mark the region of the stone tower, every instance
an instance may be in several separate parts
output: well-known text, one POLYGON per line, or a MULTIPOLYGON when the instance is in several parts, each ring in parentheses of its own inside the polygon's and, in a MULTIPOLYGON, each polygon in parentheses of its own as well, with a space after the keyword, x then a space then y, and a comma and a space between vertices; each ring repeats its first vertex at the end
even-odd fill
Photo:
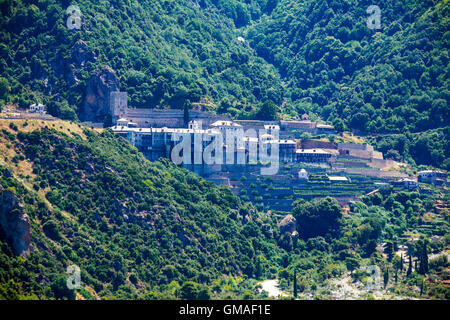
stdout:
POLYGON ((126 114, 128 106, 127 107, 128 101, 127 92, 113 91, 111 92, 110 93, 110 113, 112 118, 112 122, 114 125, 117 121, 119 119, 126 116, 126 114))

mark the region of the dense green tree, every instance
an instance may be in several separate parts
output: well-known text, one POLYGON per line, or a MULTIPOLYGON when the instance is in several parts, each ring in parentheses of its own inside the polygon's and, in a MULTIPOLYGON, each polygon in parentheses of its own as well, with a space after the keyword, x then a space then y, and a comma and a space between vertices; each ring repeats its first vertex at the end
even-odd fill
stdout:
POLYGON ((351 273, 356 269, 359 267, 360 263, 359 259, 358 259, 354 257, 348 257, 345 259, 345 263, 347 268, 351 273))
POLYGON ((266 100, 260 107, 255 117, 260 120, 274 120, 277 118, 277 114, 278 108, 272 100, 266 100))
POLYGON ((308 238, 335 232, 339 229, 341 216, 342 216, 340 207, 335 199, 328 197, 319 201, 308 202, 304 204, 297 205, 293 210, 294 217, 297 219, 299 232, 301 237, 308 238))
POLYGON ((424 238, 419 245, 419 254, 418 252, 419 266, 418 273, 424 275, 429 272, 428 255, 427 250, 428 244, 426 240, 424 238))
POLYGON ((7 99, 10 89, 9 83, 7 79, 3 77, 0 77, 0 99, 7 99))
POLYGON ((189 282, 185 282, 181 287, 180 292, 180 296, 182 299, 191 300, 196 300, 198 297, 199 292, 198 289, 198 284, 191 281, 187 281, 189 282))
POLYGON ((51 288, 54 294, 55 298, 60 299, 75 300, 75 293, 73 289, 69 289, 67 285, 67 277, 63 276, 59 275, 61 276, 57 276, 51 284, 51 288))
POLYGON ((407 271, 406 276, 410 276, 412 272, 412 257, 410 253, 409 258, 409 262, 407 271))

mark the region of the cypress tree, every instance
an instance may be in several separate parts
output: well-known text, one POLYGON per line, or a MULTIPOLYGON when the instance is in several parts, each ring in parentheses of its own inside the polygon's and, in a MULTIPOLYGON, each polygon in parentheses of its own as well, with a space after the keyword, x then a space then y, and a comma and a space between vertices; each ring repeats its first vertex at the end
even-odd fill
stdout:
POLYGON ((294 297, 297 298, 297 279, 296 270, 294 270, 294 277, 293 281, 294 279, 293 289, 294 297))
POLYGON ((420 263, 418 272, 423 275, 424 275, 428 272, 429 268, 428 263, 427 244, 427 243, 424 239, 421 248, 419 257, 419 261, 420 263))
POLYGON ((384 275, 384 287, 385 289, 387 285, 389 280, 389 268, 386 268, 384 275))
POLYGON ((401 273, 403 269, 403 262, 404 264, 403 258, 403 254, 401 254, 400 264, 399 267, 401 273))
POLYGON ((183 107, 184 111, 184 124, 187 125, 189 121, 189 110, 191 106, 191 104, 189 100, 186 100, 183 107))
POLYGON ((409 263, 407 271, 406 276, 409 276, 412 272, 412 258, 410 254, 409 256, 409 263))
POLYGON ((417 271, 419 274, 423 274, 425 273, 424 270, 424 263, 423 252, 423 248, 421 248, 418 259, 420 263, 418 268, 417 271))
POLYGON ((422 296, 424 288, 424 280, 422 280, 420 290, 420 296, 422 296))
POLYGON ((394 252, 394 246, 392 242, 387 242, 386 245, 385 252, 387 255, 387 259, 389 262, 392 261, 393 256, 394 252))

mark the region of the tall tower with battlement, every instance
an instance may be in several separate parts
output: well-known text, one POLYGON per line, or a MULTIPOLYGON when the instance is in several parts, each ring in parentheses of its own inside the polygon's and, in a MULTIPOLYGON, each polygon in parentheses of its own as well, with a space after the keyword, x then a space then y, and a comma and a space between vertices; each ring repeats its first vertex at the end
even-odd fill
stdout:
POLYGON ((125 116, 128 108, 128 99, 127 92, 113 91, 111 92, 110 93, 110 112, 112 119, 113 124, 115 124, 116 123, 118 119, 125 116))

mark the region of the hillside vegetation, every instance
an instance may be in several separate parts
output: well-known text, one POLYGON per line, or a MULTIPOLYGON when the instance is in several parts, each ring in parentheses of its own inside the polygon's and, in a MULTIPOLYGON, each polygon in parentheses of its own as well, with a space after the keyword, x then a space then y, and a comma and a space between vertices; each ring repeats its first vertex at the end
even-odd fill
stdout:
POLYGON ((42 298, 73 298, 74 292, 65 290, 65 268, 73 263, 81 268, 83 283, 87 286, 80 292, 86 298, 92 297, 93 292, 100 297, 133 298, 172 297, 167 285, 178 286, 190 281, 208 298, 210 290, 204 288, 223 275, 257 277, 262 276, 261 266, 278 263, 270 258, 278 250, 271 231, 271 222, 259 216, 251 205, 243 203, 226 188, 220 188, 192 173, 166 161, 151 163, 126 142, 109 131, 99 134, 87 129, 83 130, 84 139, 78 134, 68 135, 50 122, 40 125, 33 121, 34 131, 23 130, 14 125, 2 131, 1 150, 12 148, 17 156, 2 163, 0 182, 5 189, 12 188, 24 205, 31 221, 32 231, 32 250, 28 258, 15 257, 6 242, 2 240, 1 277, 0 297, 15 298, 33 295, 42 298), (27 164, 32 164, 32 172, 26 174, 18 169, 27 164), (260 261, 261 254, 265 257, 264 262, 260 261))
MULTIPOLYGON (((244 119, 296 119, 306 112, 312 120, 323 120, 334 125, 341 139, 369 142, 387 158, 410 163, 414 171, 430 167, 450 170, 449 76, 450 0, 396 0, 380 2, 381 29, 371 31, 366 24, 370 0, 117 0, 78 0, 82 23, 80 29, 69 29, 72 13, 66 11, 74 2, 67 0, 0 0, 0 109, 12 104, 24 108, 37 101, 45 104, 49 113, 64 120, 0 120, 0 299, 153 299, 266 298, 258 290, 257 281, 277 278, 282 289, 291 295, 294 282, 304 297, 333 298, 329 281, 349 277, 363 287, 370 277, 367 268, 374 265, 382 267, 385 285, 381 290, 392 297, 449 299, 449 247, 449 190, 421 184, 421 192, 409 192, 388 186, 343 208, 331 197, 308 201, 297 199, 290 216, 276 212, 265 212, 234 195, 229 188, 217 186, 165 159, 151 162, 110 129, 93 130, 80 123, 90 81, 104 69, 119 77, 121 91, 128 91, 130 107, 190 108, 197 102, 210 111, 244 119), (80 266, 82 287, 73 291, 66 286, 67 266, 80 266), (29 240, 30 250, 22 255, 20 245, 29 240), (342 132, 354 131, 356 138, 342 132), (31 234, 26 234, 28 218, 31 234)), ((374 298, 369 291, 362 298, 374 298)))
POLYGON ((194 2, 186 0, 96 1, 81 0, 76 3, 81 10, 83 23, 80 30, 69 30, 66 24, 70 16, 66 11, 71 1, 43 0, 26 1, 18 0, 1 0, 0 5, 1 14, 0 24, 0 99, 14 102, 25 108, 36 99, 51 106, 51 112, 67 119, 75 119, 76 115, 71 110, 80 111, 87 82, 94 71, 104 65, 110 66, 119 76, 122 90, 129 92, 131 106, 161 107, 167 104, 173 108, 182 108, 187 101, 198 102, 203 95, 214 103, 226 98, 240 103, 238 109, 252 109, 256 104, 269 98, 280 105, 283 97, 281 83, 276 69, 254 54, 247 43, 237 40, 240 33, 234 30, 234 20, 221 14, 215 6, 197 7, 194 2), (90 49, 80 58, 72 51, 75 43, 79 40, 85 41, 90 49))
POLYGON ((263 17, 248 28, 247 36, 251 45, 262 58, 274 64, 287 84, 288 96, 294 105, 292 112, 316 112, 322 119, 337 123, 342 119, 348 127, 373 133, 388 132, 422 131, 448 125, 450 92, 449 87, 449 1, 397 0, 378 3, 380 9, 381 29, 370 30, 365 23, 369 17, 365 10, 374 2, 361 0, 337 1, 333 0, 319 1, 310 0, 298 1, 280 0, 271 15, 263 17))
POLYGON ((391 1, 381 4, 381 30, 371 30, 366 26, 368 1, 355 0, 337 1, 316 1, 260 0, 251 2, 234 0, 171 1, 78 1, 83 22, 80 30, 69 30, 66 25, 70 16, 66 11, 71 1, 41 0, 1 0, 0 100, 14 102, 25 108, 36 99, 51 105, 52 111, 67 118, 77 117, 70 110, 79 111, 88 78, 102 65, 108 65, 116 71, 121 81, 122 90, 128 91, 133 107, 145 106, 182 108, 188 101, 197 103, 204 95, 211 103, 210 108, 240 117, 249 117, 258 104, 269 99, 279 106, 287 99, 279 113, 295 117, 305 112, 335 123, 343 122, 347 127, 369 132, 417 132, 448 125, 449 111, 448 53, 449 41, 449 1, 426 0, 391 1), (72 50, 77 40, 84 40, 89 48, 81 62, 72 50))
MULTIPOLYGON (((7 200, 16 197, 30 221, 31 231, 29 254, 19 254, 4 227, 0 228, 0 299, 198 299, 221 298, 239 299, 266 298, 265 294, 258 293, 258 280, 278 278, 282 290, 292 294, 294 270, 297 274, 299 292, 313 297, 332 298, 329 281, 347 276, 353 270, 352 277, 364 286, 367 281, 366 267, 376 264, 392 276, 385 293, 388 297, 402 296, 421 297, 414 290, 426 280, 427 286, 422 296, 449 299, 449 291, 442 283, 448 276, 449 261, 442 258, 431 260, 426 270, 423 261, 406 275, 406 252, 402 264, 394 254, 400 244, 408 243, 408 255, 424 260, 424 247, 431 254, 439 254, 449 249, 448 214, 448 190, 431 190, 429 194, 388 189, 353 204, 343 211, 335 199, 327 198, 314 201, 296 200, 291 217, 259 210, 235 196, 225 187, 219 187, 166 160, 150 162, 124 140, 107 129, 100 133, 74 123, 31 120, 0 120, 0 196, 7 200), (67 266, 76 265, 81 269, 81 288, 74 290, 67 287, 67 266), (435 234, 442 238, 431 244, 428 239, 435 234), (412 235, 421 239, 410 243, 405 240, 412 235), (398 280, 393 281, 393 273, 398 274, 398 280)), ((8 213, 16 217, 21 208, 10 201, 0 204, 0 223, 8 213)), ((371 298, 367 291, 362 298, 371 298)))
POLYGON ((185 0, 77 1, 82 15, 82 28, 71 30, 66 26, 71 16, 66 10, 72 2, 52 0, 1 0, 0 5, 0 107, 11 102, 25 108, 37 101, 44 103, 52 115, 76 121, 82 112, 88 80, 106 65, 112 68, 118 76, 121 90, 128 92, 130 105, 134 107, 154 107, 191 108, 193 103, 202 102, 206 109, 244 119, 258 118, 268 120, 276 118, 293 119, 306 112, 314 119, 320 118, 334 124, 338 131, 350 129, 369 134, 398 134, 398 140, 408 141, 408 147, 398 143, 386 150, 387 158, 448 169, 448 128, 440 132, 449 125, 449 0, 395 0, 380 4, 381 29, 370 30, 366 24, 369 14, 365 11, 372 3, 366 0, 322 1, 259 0, 255 1, 227 0, 203 0, 196 2, 185 0), (408 134, 426 132, 418 147, 408 134))

